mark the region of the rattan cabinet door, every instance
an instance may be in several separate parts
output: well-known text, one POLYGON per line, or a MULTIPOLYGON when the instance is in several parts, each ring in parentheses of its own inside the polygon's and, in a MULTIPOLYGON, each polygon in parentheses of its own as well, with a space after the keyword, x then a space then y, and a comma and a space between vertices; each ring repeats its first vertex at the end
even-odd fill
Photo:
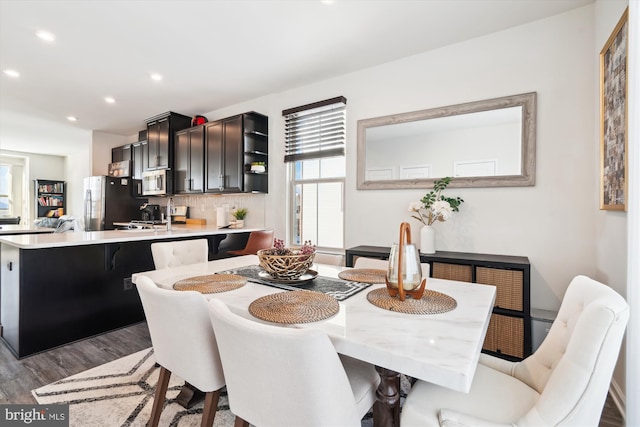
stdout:
POLYGON ((494 313, 492 315, 483 346, 483 350, 489 351, 509 356, 520 358, 524 358, 524 319, 520 317, 516 317, 506 316, 494 313))
POLYGON ((437 262, 433 262, 433 272, 432 276, 435 278, 460 281, 467 282, 472 282, 472 266, 437 262))
POLYGON ((476 267, 476 283, 491 285, 496 286, 496 294, 495 307, 523 312, 523 270, 511 270, 495 268, 476 267))

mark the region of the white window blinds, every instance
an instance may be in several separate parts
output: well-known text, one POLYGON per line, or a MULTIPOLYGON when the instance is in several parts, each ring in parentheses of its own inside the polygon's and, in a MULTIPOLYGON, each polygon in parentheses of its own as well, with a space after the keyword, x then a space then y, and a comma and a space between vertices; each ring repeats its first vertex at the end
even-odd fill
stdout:
POLYGON ((285 162, 314 159, 337 156, 344 156, 345 152, 346 128, 346 97, 338 97, 282 111, 285 118, 285 162))

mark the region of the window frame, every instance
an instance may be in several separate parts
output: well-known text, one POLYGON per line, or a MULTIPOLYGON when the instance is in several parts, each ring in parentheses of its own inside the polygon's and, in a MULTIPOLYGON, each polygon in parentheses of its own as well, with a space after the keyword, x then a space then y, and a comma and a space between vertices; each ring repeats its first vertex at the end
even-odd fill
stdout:
MULTIPOLYGON (((288 213, 288 234, 289 236, 288 241, 290 245, 301 245, 303 242, 298 243, 293 240, 296 235, 295 224, 296 220, 296 213, 294 210, 296 205, 295 196, 295 187, 300 184, 314 184, 337 183, 341 183, 342 189, 340 201, 342 208, 342 235, 340 247, 316 246, 316 250, 327 252, 343 252, 345 244, 345 227, 346 223, 345 206, 346 170, 346 161, 345 164, 345 176, 339 177, 323 178, 301 179, 296 179, 295 174, 295 169, 297 162, 301 162, 306 160, 299 160, 290 163, 288 170, 289 176, 289 183, 288 190, 289 194, 288 213)), ((334 156, 337 157, 347 157, 345 156, 334 156)), ((316 244, 319 242, 311 242, 316 244)), ((303 214, 301 211, 301 218, 303 214)))
MULTIPOLYGON (((284 110, 282 114, 284 118, 285 154, 284 161, 289 164, 287 168, 288 195, 287 200, 287 240, 290 245, 302 244, 302 221, 304 217, 303 206, 301 202, 299 216, 296 211, 296 187, 300 185, 337 183, 341 185, 340 203, 342 216, 340 247, 324 247, 315 242, 317 250, 332 252, 343 252, 345 243, 345 221, 346 159, 346 138, 347 114, 346 107, 347 101, 345 97, 339 96, 322 101, 284 110), (305 146, 305 140, 297 141, 290 139, 289 134, 297 132, 296 123, 291 123, 291 119, 299 117, 302 122, 306 116, 323 115, 324 109, 327 113, 330 131, 326 140, 322 140, 322 130, 316 135, 316 139, 301 150, 296 150, 296 147, 305 146), (344 159, 342 176, 322 178, 322 160, 337 157, 344 159), (318 178, 297 178, 296 169, 299 164, 312 160, 319 161, 318 178), (341 115, 337 120, 337 128, 342 131, 338 136, 337 145, 331 115, 341 115), (296 223, 300 224, 298 235, 296 231, 296 223), (296 243, 295 239, 299 236, 301 241, 296 243), (315 146, 321 146, 316 151, 315 146), (306 147, 311 148, 308 152, 306 147), (292 118, 288 116, 297 115, 292 118)), ((313 133, 313 124, 307 131, 313 133)), ((305 134, 304 129, 300 134, 305 134)))

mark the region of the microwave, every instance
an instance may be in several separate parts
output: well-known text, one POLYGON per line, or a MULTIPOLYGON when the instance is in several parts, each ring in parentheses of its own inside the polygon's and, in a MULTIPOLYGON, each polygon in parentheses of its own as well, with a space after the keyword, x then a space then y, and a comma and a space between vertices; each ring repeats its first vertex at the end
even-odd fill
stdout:
POLYGON ((159 196, 168 195, 173 193, 173 182, 171 170, 167 169, 157 170, 147 171, 142 173, 142 196, 159 196))

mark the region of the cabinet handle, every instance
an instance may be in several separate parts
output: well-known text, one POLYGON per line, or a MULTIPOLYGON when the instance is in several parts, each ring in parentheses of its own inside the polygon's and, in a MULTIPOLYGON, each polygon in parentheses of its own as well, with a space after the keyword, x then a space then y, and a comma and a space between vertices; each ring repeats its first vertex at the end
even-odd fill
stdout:
POLYGON ((224 175, 220 174, 222 175, 219 175, 219 189, 221 192, 224 188, 224 175))
POLYGON ((185 189, 187 190, 191 190, 191 179, 186 178, 184 181, 185 189))
POLYGON ((9 262, 7 265, 7 267, 9 271, 12 271, 12 262, 9 262))

